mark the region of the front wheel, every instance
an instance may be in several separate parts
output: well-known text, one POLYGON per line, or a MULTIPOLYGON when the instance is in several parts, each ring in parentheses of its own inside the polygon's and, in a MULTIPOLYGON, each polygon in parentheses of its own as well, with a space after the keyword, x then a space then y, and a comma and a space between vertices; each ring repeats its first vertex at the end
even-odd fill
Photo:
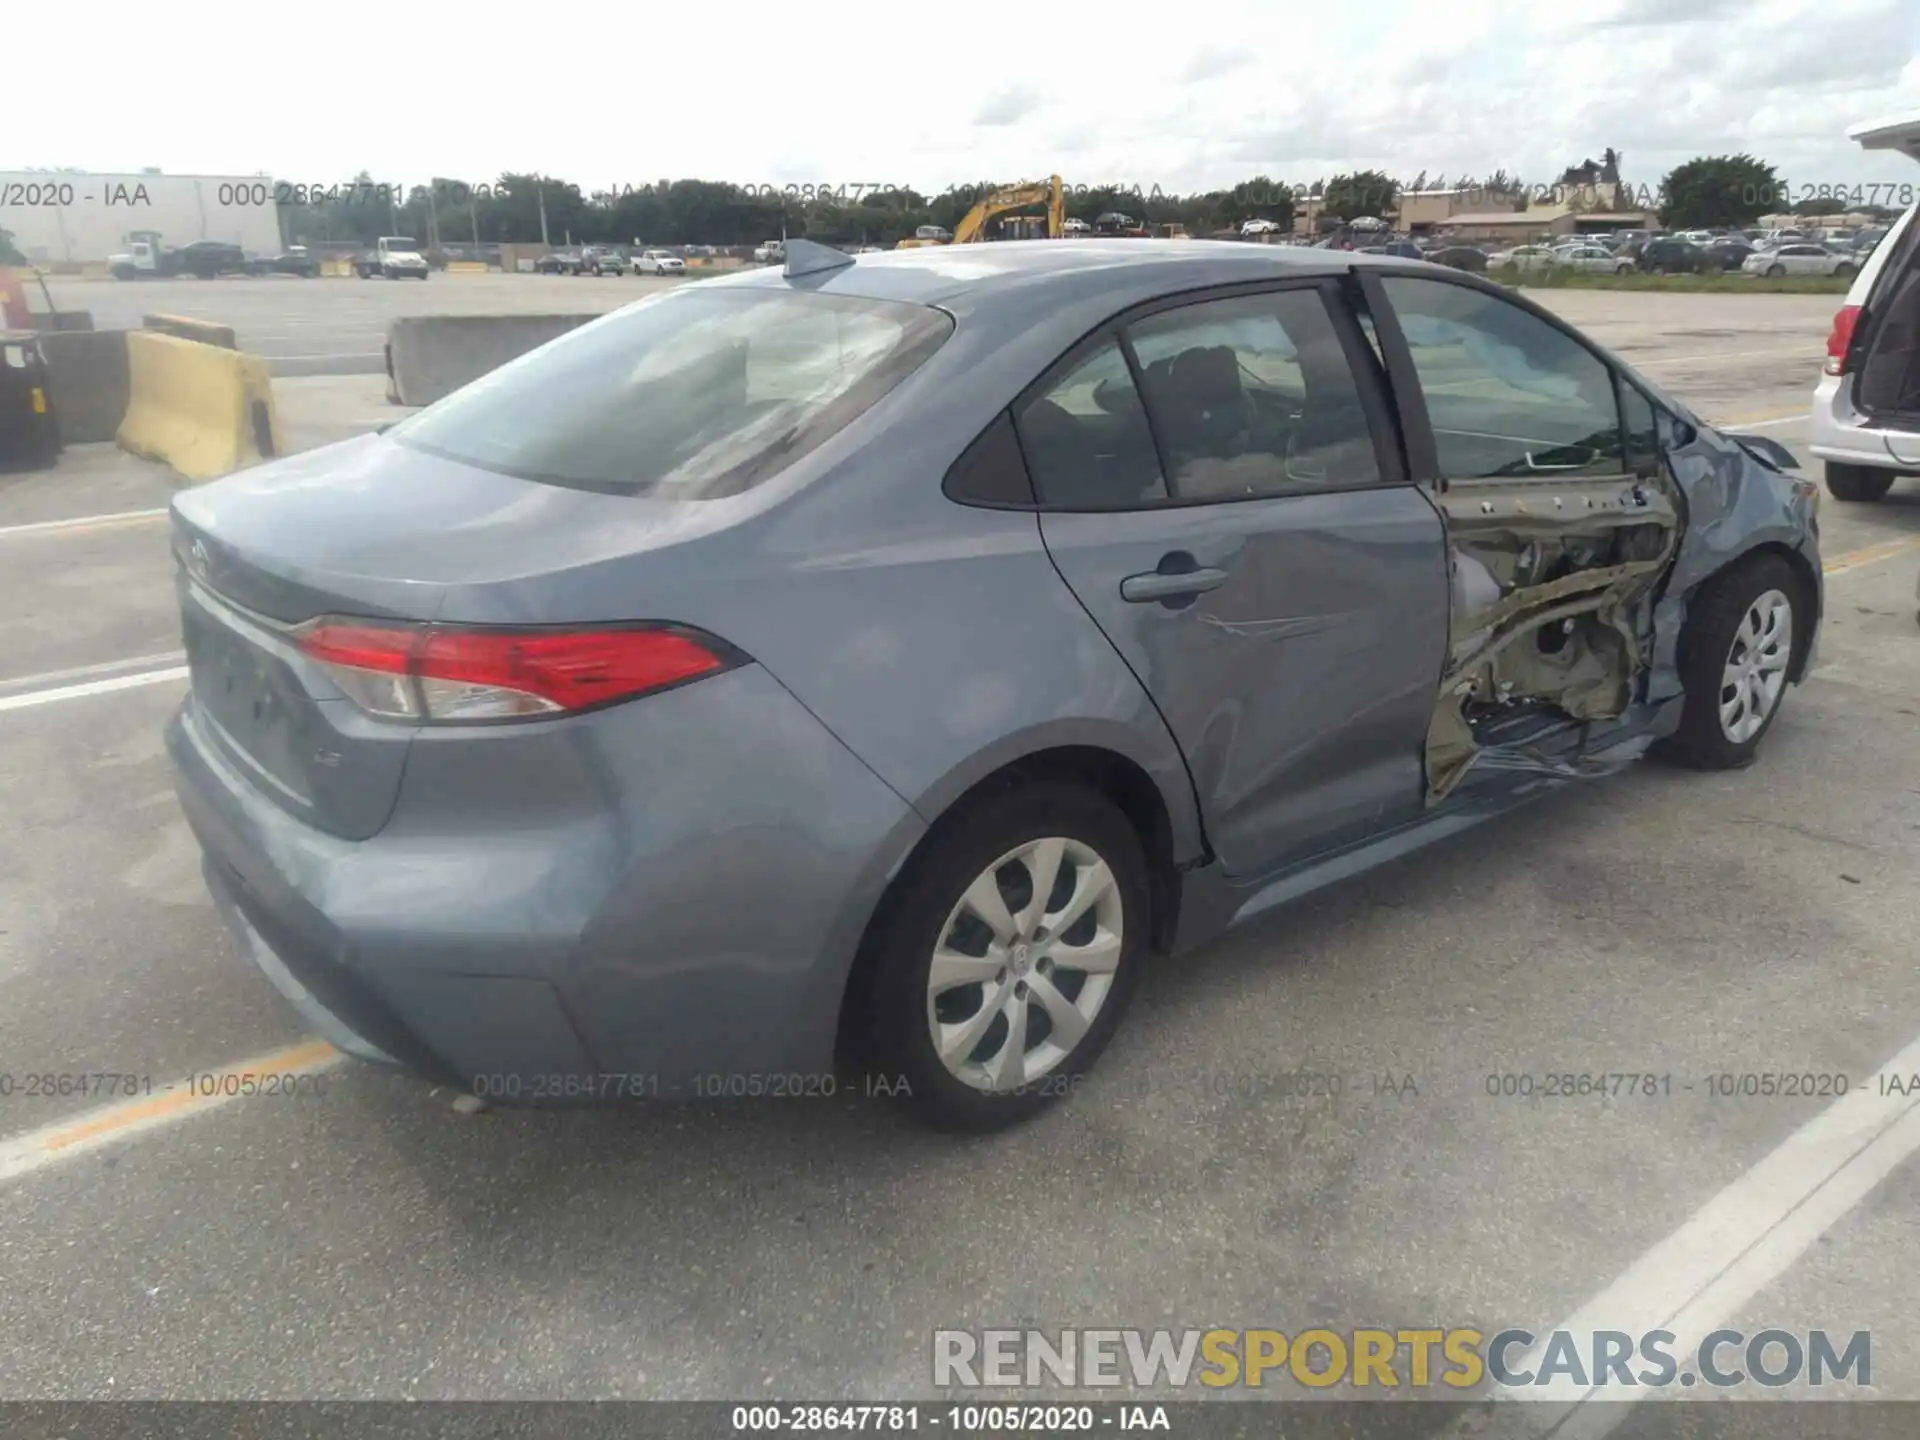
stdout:
POLYGON ((1813 624, 1798 576, 1780 556, 1766 553, 1736 565, 1707 582, 1694 598, 1679 649, 1684 698, 1681 724, 1664 748, 1670 755, 1695 769, 1713 770, 1738 768, 1751 763, 1763 737, 1776 719, 1803 632, 1813 624))
POLYGON ((1832 272, 1836 278, 1851 278, 1856 272, 1855 267, 1847 263, 1841 263, 1832 272))
POLYGON ((1770 278, 1776 278, 1783 277, 1786 273, 1785 267, 1777 264, 1767 267, 1765 274, 1770 278))
POLYGON ((929 1126, 946 1131, 985 1132, 1019 1123, 1076 1089, 1121 1022, 1148 952, 1150 889, 1142 844, 1126 816, 1106 797, 1077 785, 1042 781, 978 801, 936 830, 910 865, 869 936, 874 967, 867 1000, 867 1050, 893 1088, 929 1126))
POLYGON ((1853 503, 1870 503, 1880 501, 1888 492, 1895 477, 1891 471, 1865 466, 1828 462, 1825 468, 1827 488, 1836 500, 1853 503))

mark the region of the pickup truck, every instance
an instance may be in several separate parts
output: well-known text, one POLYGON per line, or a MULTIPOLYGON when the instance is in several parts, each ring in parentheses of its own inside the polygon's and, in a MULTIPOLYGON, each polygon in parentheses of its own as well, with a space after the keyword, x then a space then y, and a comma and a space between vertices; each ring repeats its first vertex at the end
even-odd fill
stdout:
POLYGON ((384 277, 389 279, 412 278, 426 280, 431 272, 416 240, 409 237, 379 237, 373 250, 364 253, 356 260, 356 270, 360 278, 384 277))
POLYGON ((785 248, 784 241, 767 241, 756 247, 753 253, 753 259, 758 263, 766 264, 785 263, 785 248))

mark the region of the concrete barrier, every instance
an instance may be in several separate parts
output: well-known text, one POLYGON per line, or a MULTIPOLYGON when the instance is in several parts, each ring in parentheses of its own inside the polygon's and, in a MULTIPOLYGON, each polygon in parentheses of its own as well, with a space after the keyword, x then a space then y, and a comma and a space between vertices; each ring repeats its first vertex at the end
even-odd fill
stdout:
POLYGON ((398 318, 389 323, 386 351, 389 401, 410 406, 428 405, 514 359, 600 316, 596 313, 567 315, 439 316, 398 318))
POLYGON ((492 268, 483 261, 451 260, 445 264, 445 274, 464 275, 487 274, 492 268))
POLYGON ((129 400, 117 437, 122 449, 167 464, 184 477, 196 481, 213 479, 283 452, 266 360, 257 356, 142 329, 128 334, 129 400))
POLYGON ((320 262, 319 271, 320 277, 337 278, 354 277, 357 273, 356 265, 350 260, 324 259, 320 262))
POLYGON ((129 390, 128 331, 86 331, 42 333, 41 344, 49 369, 48 385, 63 441, 68 444, 114 442, 128 407, 129 390))
POLYGON ((232 327, 199 320, 191 317, 166 314, 148 314, 143 317, 142 326, 148 330, 230 350, 238 350, 237 341, 232 327))

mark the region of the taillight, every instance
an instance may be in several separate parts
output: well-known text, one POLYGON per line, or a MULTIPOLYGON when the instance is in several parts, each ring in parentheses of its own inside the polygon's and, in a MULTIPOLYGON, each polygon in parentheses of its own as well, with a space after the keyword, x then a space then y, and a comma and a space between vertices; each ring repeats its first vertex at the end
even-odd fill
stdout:
POLYGON ((421 627, 326 617, 306 623, 294 633, 302 651, 321 664, 344 693, 366 712, 385 719, 444 722, 532 719, 580 711, 640 696, 730 668, 743 658, 719 641, 680 626, 573 629, 421 627))
POLYGON ((1827 357, 1824 367, 1825 374, 1838 376, 1845 373, 1846 358, 1851 348, 1855 331, 1862 308, 1856 305, 1845 305, 1835 316, 1827 344, 1827 357))

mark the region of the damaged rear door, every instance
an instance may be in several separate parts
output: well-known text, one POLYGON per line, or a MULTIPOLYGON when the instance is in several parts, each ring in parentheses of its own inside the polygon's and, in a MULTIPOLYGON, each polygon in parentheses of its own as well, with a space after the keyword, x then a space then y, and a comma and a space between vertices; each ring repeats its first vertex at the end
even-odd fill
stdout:
POLYGON ((1427 802, 1447 797, 1476 763, 1580 774, 1591 748, 1642 694, 1652 650, 1652 600, 1679 546, 1682 500, 1649 446, 1628 443, 1615 369, 1573 334, 1499 292, 1470 282, 1391 273, 1367 284, 1381 342, 1400 397, 1415 474, 1430 473, 1446 530, 1451 589, 1450 641, 1426 743, 1427 802))

